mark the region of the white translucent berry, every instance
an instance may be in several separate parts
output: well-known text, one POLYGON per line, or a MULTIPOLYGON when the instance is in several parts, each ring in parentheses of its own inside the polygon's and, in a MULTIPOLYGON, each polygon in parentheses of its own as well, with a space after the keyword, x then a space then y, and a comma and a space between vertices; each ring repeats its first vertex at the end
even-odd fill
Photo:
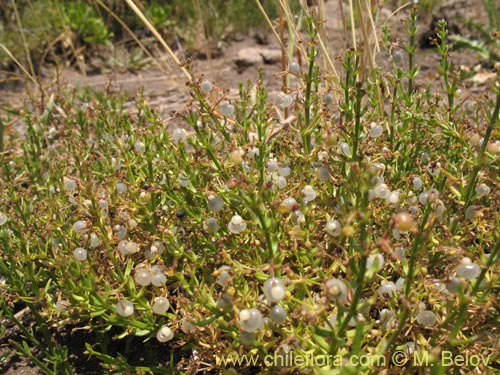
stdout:
POLYGON ((423 326, 431 326, 435 325, 437 320, 436 316, 432 311, 428 310, 422 310, 417 314, 416 318, 417 322, 423 326))
POLYGON ((467 279, 473 279, 478 277, 481 271, 480 267, 476 263, 470 262, 472 261, 468 258, 463 258, 461 262, 456 268, 456 275, 459 277, 467 279))
POLYGON ((374 188, 374 193, 377 198, 386 199, 388 198, 391 192, 386 184, 383 183, 378 185, 374 188))
POLYGON ((89 243, 90 248, 97 248, 99 246, 100 242, 99 238, 98 237, 95 232, 91 232, 90 235, 90 245, 89 243))
POLYGON ((177 183, 182 187, 188 187, 191 183, 190 179, 184 172, 180 172, 177 178, 177 183))
POLYGON ((430 174, 434 177, 437 177, 439 174, 441 169, 441 165, 438 161, 436 164, 430 165, 428 170, 430 174))
POLYGON ((406 255, 406 251, 405 248, 401 247, 397 247, 396 249, 395 247, 394 253, 397 259, 401 261, 405 259, 406 255))
POLYGON ((133 230, 136 228, 137 228, 138 224, 136 220, 134 219, 129 219, 127 222, 128 229, 133 230))
POLYGON ((212 90, 213 86, 211 82, 208 80, 206 79, 202 81, 200 85, 200 91, 203 93, 208 93, 212 90))
POLYGON ((112 168, 116 171, 120 169, 121 169, 121 163, 120 159, 117 159, 113 157, 111 159, 111 164, 112 168))
POLYGON ((439 198, 440 194, 438 190, 434 188, 427 190, 427 201, 430 202, 434 202, 439 198))
POLYGON ((466 219, 471 220, 475 219, 478 213, 477 207, 476 205, 472 205, 468 207, 467 207, 465 211, 465 215, 466 219))
POLYGON ((243 161, 244 151, 242 148, 238 147, 238 148, 234 150, 229 153, 229 157, 230 161, 236 165, 242 164, 243 161))
POLYGON ((219 107, 221 115, 225 117, 231 117, 234 115, 235 107, 231 103, 227 102, 223 102, 219 107))
POLYGON ((399 191, 391 191, 389 195, 387 196, 386 200, 387 204, 391 204, 394 205, 398 203, 401 195, 399 191))
POLYGON ((136 152, 140 153, 144 153, 146 151, 146 147, 144 143, 139 141, 134 144, 134 149, 135 147, 136 152))
POLYGON ((393 61, 396 65, 400 65, 403 61, 403 53, 398 49, 397 49, 393 51, 392 56, 393 61))
POLYGON ((384 330, 387 330, 391 328, 395 325, 395 312, 389 309, 382 309, 380 312, 379 317, 379 321, 381 325, 384 330))
POLYGON ((382 254, 378 253, 374 254, 372 254, 368 256, 366 263, 366 267, 368 270, 373 268, 378 271, 382 269, 384 265, 384 258, 382 254))
POLYGON ((325 291, 327 295, 330 299, 338 302, 343 304, 347 302, 347 298, 348 292, 347 287, 344 282, 336 278, 332 278, 325 281, 325 291))
POLYGON ((273 323, 277 324, 281 324, 282 323, 286 320, 287 314, 286 310, 281 306, 279 305, 275 305, 270 309, 269 313, 269 317, 273 323))
POLYGON ((403 345, 403 350, 406 354, 407 355, 413 355, 417 349, 417 347, 416 343, 412 341, 409 341, 404 344, 403 345))
POLYGON ((218 232, 220 228, 217 218, 213 217, 208 217, 210 218, 207 218, 204 224, 204 229, 209 231, 210 232, 218 232))
POLYGON ((298 204, 296 200, 292 197, 288 197, 283 200, 282 205, 288 209, 289 210, 295 210, 298 208, 298 204))
POLYGON ((181 325, 180 327, 183 333, 188 334, 192 333, 195 329, 195 327, 191 321, 186 318, 183 318, 181 321, 181 325))
POLYGON ((185 143, 186 143, 187 138, 187 134, 185 129, 181 128, 176 128, 172 133, 172 140, 174 144, 185 143))
POLYGON ((171 340, 174 338, 174 334, 172 330, 167 326, 162 326, 157 332, 157 333, 156 337, 158 341, 163 343, 171 340))
POLYGON ((393 228, 392 229, 392 235, 395 239, 399 241, 400 239, 401 241, 401 234, 399 230, 395 227, 393 228))
POLYGON ((141 191, 141 194, 139 194, 139 203, 144 205, 148 204, 151 200, 151 193, 148 191, 141 191))
POLYGON ((116 311, 120 316, 127 317, 131 316, 134 312, 134 308, 133 303, 125 299, 121 299, 115 306, 116 311))
POLYGON ((142 286, 147 286, 151 284, 151 272, 146 267, 142 267, 135 271, 134 279, 136 284, 142 286))
POLYGON ((267 298, 268 302, 275 303, 279 302, 284 299, 286 292, 284 285, 281 279, 274 277, 267 280, 264 284, 264 294, 267 298))
POLYGON ((165 248, 165 246, 161 241, 157 240, 155 241, 154 241, 151 247, 147 250, 146 249, 145 256, 148 260, 149 259, 153 258, 155 255, 160 255, 164 252, 165 248))
POLYGON ((8 220, 8 216, 4 213, 0 212, 0 226, 4 225, 7 221, 8 220))
POLYGON ((395 284, 396 290, 399 291, 403 290, 405 283, 405 279, 401 277, 399 278, 398 279, 395 284))
POLYGON ((436 216, 440 218, 444 214, 445 210, 445 206, 443 201, 439 199, 436 199, 433 204, 433 207, 435 211, 436 216))
POLYGON ((492 142, 488 144, 487 148, 487 152, 493 155, 496 155, 500 153, 500 141, 495 141, 497 142, 492 142))
POLYGON ((317 195, 316 191, 314 189, 311 185, 307 185, 303 188, 302 192, 304 195, 304 203, 307 203, 316 199, 317 195))
POLYGON ((413 178, 412 183, 412 189, 415 191, 417 191, 421 189, 423 185, 423 182, 421 178, 417 176, 413 178))
POLYGON ((82 220, 79 220, 74 223, 72 228, 76 233, 81 234, 85 233, 88 229, 87 224, 86 222, 82 220))
POLYGON ((169 300, 165 297, 156 297, 153 302, 152 309, 154 313, 159 315, 163 314, 169 309, 170 305, 169 300))
POLYGON ((244 331, 250 332, 254 332, 258 330, 263 327, 264 321, 263 323, 263 318, 261 313, 258 309, 254 308, 246 309, 240 311, 239 316, 241 327, 244 331))
POLYGON ((418 198, 419 202, 423 205, 426 205, 428 200, 428 193, 426 192, 422 192, 419 196, 418 198))
POLYGON ((296 61, 292 61, 289 65, 289 67, 288 69, 290 73, 297 75, 300 73, 300 67, 298 63, 296 61))
POLYGON ((371 201, 375 199, 376 198, 375 194, 374 189, 369 189, 368 192, 368 200, 371 201))
POLYGON ((167 280, 166 276, 160 267, 156 265, 155 265, 150 268, 151 278, 151 283, 155 286, 159 287, 165 284, 167 280))
POLYGON ((282 92, 280 92, 280 93, 277 100, 277 105, 281 108, 286 108, 290 107, 293 103, 293 99, 291 95, 286 94, 282 92))
POLYGON ((254 159, 258 156, 260 152, 258 147, 254 147, 248 151, 248 155, 250 159, 254 159))
POLYGON ((228 228, 231 233, 238 234, 242 232, 246 229, 246 223, 240 215, 234 215, 231 219, 228 225, 228 228))
POLYGON ((389 281, 382 284, 378 289, 378 293, 380 296, 387 297, 392 297, 392 296, 397 294, 397 291, 396 286, 393 282, 389 281))
POLYGON ((410 206, 408 209, 409 214, 413 216, 418 216, 420 212, 420 211, 419 207, 415 206, 410 206))
POLYGON ((459 286, 461 282, 461 281, 459 278, 455 277, 450 277, 448 282, 446 284, 446 289, 451 293, 457 293, 458 291, 459 286))
POLYGON ((376 138, 380 137, 383 133, 383 127, 380 125, 373 122, 370 125, 370 130, 369 128, 368 135, 372 138, 376 138))
POLYGON ((332 236, 336 237, 340 235, 342 232, 342 227, 339 221, 337 220, 330 220, 326 222, 325 228, 326 232, 332 236))
POLYGON ((165 246, 161 241, 157 240, 155 242, 154 240, 152 247, 151 246, 151 251, 153 251, 153 247, 155 247, 155 252, 160 255, 164 252, 165 248, 165 246))
POLYGON ((118 244, 118 247, 123 255, 128 255, 136 253, 139 251, 139 247, 137 243, 131 241, 127 241, 123 240, 118 244))
POLYGON ((346 142, 342 142, 341 144, 340 142, 338 153, 343 155, 347 157, 351 157, 351 151, 349 146, 346 142))
POLYGON ((77 247, 73 252, 73 254, 76 260, 81 261, 85 261, 87 257, 87 250, 81 247, 77 247))
POLYGON ((272 159, 269 159, 266 165, 268 171, 272 173, 278 171, 279 167, 279 166, 276 160, 272 159))
POLYGON ((251 332, 244 331, 240 332, 239 338, 242 344, 247 345, 252 345, 255 340, 257 336, 256 332, 251 332))
POLYGON ((484 183, 482 183, 477 186, 476 186, 475 190, 479 197, 480 196, 485 196, 489 195, 491 190, 489 186, 484 183))
POLYGON ((446 287, 446 284, 444 283, 440 280, 438 279, 434 279, 433 282, 432 286, 434 287, 437 293, 441 294, 446 293, 447 295, 448 291, 446 287))
POLYGON ((222 266, 217 270, 218 274, 216 278, 216 283, 221 286, 225 286, 227 282, 228 282, 230 278, 230 274, 229 272, 231 269, 231 267, 227 266, 222 266))
POLYGON ((322 166, 320 167, 319 167, 317 171, 318 175, 318 179, 323 182, 325 182, 329 181, 331 177, 330 172, 331 171, 327 168, 322 166))
POLYGON ((286 187, 287 181, 285 177, 281 176, 277 176, 274 181, 276 185, 279 189, 282 189, 286 187))
POLYGON ((128 189, 127 185, 126 185, 123 183, 117 183, 116 186, 117 193, 120 194, 125 193, 128 189))
POLYGON ((221 310, 225 310, 229 309, 232 305, 232 303, 233 303, 231 298, 228 294, 224 293, 216 302, 216 306, 221 310))
POLYGON ((212 195, 211 194, 208 198, 208 208, 209 210, 214 212, 218 212, 223 209, 224 203, 224 201, 220 198, 218 198, 212 195))
POLYGON ((97 201, 99 208, 103 211, 107 211, 109 209, 109 205, 107 200, 103 199, 101 199, 97 201))
POLYGON ((118 239, 122 240, 126 239, 127 233, 127 228, 124 226, 118 224, 113 227, 113 230, 118 239))
POLYGON ((326 93, 323 99, 325 103, 325 104, 329 105, 333 104, 334 100, 334 97, 332 93, 331 92, 327 92, 329 93, 326 93))
POLYGON ((292 219, 293 223, 299 226, 302 225, 306 223, 306 218, 304 214, 299 210, 295 210, 292 214, 292 219))
POLYGON ((278 170, 278 174, 283 177, 287 177, 291 174, 291 170, 290 167, 286 167, 288 166, 284 167, 279 167, 278 170))
POLYGON ((64 182, 64 187, 65 191, 70 192, 72 192, 76 190, 77 189, 77 185, 75 181, 73 179, 66 177, 63 178, 64 182))

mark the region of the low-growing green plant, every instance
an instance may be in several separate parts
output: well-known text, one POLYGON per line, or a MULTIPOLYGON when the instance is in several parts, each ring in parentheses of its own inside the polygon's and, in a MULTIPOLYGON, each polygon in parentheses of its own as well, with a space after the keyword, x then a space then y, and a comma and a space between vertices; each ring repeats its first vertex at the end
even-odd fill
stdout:
MULTIPOLYGON (((17 325, 21 333, 11 341, 11 350, 34 361, 46 374, 78 372, 72 365, 71 347, 57 339, 57 333, 65 329, 89 331, 94 336, 85 341, 86 355, 99 361, 105 373, 154 373, 243 372, 252 365, 259 374, 292 371, 331 375, 428 372, 433 374, 482 372, 494 374, 498 366, 500 258, 498 175, 500 164, 500 88, 498 82, 478 97, 471 97, 457 109, 445 47, 439 51, 446 98, 427 87, 419 89, 412 82, 419 68, 415 59, 405 69, 394 60, 393 73, 383 76, 387 87, 395 87, 382 106, 392 112, 382 118, 375 87, 380 80, 360 80, 360 51, 350 50, 343 56, 338 103, 331 90, 333 79, 322 72, 317 63, 318 19, 308 14, 309 34, 302 39, 308 60, 306 70, 289 72, 299 81, 293 90, 271 93, 260 78, 242 85, 236 94, 201 75, 189 81, 190 101, 176 113, 162 118, 140 95, 136 100, 137 113, 127 113, 123 99, 107 93, 69 91, 57 93, 42 111, 26 111, 27 138, 19 152, 0 153, 0 273, 3 317, 17 325), (134 360, 130 354, 135 346, 150 348, 144 361, 134 360), (14 316, 24 307, 36 324, 26 325, 14 316), (452 360, 465 353, 475 361, 452 360), (408 88, 402 89, 402 77, 408 78, 408 88)), ((412 7, 406 53, 414 58, 414 25, 417 7, 412 7)), ((396 45, 387 29, 383 45, 396 45)))
POLYGON ((481 23, 473 19, 465 20, 464 23, 477 32, 479 36, 474 38, 457 34, 451 35, 450 38, 453 42, 454 49, 466 49, 475 52, 483 61, 486 64, 492 65, 500 59, 500 35, 498 34, 500 31, 500 9, 492 0, 483 0, 482 3, 487 16, 488 16, 488 24, 481 23))

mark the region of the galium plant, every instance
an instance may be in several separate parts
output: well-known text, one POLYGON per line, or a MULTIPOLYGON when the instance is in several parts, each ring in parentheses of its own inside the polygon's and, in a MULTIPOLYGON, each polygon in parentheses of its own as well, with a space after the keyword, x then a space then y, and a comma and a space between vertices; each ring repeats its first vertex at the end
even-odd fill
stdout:
MULTIPOLYGON (((387 76, 389 88, 401 85, 400 77, 407 77, 407 90, 394 90, 387 108, 392 108, 391 118, 380 118, 379 106, 366 96, 374 90, 372 80, 359 81, 358 51, 349 51, 342 59, 344 71, 338 103, 333 100, 329 78, 316 66, 316 28, 310 27, 307 68, 296 89, 274 95, 259 81, 240 85, 237 96, 202 75, 189 82, 191 96, 186 109, 164 119, 139 95, 136 114, 126 112, 123 100, 106 94, 74 92, 54 97, 54 104, 39 115, 28 111, 25 118, 28 136, 19 153, 12 149, 1 154, 0 237, 1 316, 16 325, 20 332, 12 341, 12 350, 34 361, 47 375, 72 373, 69 349, 53 337, 65 327, 91 331, 95 336, 86 342, 86 354, 98 360, 107 373, 188 373, 225 370, 243 371, 246 363, 223 363, 216 358, 248 354, 258 358, 258 373, 280 371, 287 355, 337 359, 330 362, 293 362, 291 370, 328 374, 367 374, 385 371, 420 371, 412 361, 397 363, 392 360, 396 352, 424 354, 428 360, 424 365, 431 374, 479 372, 492 374, 499 363, 498 338, 500 263, 499 201, 498 194, 500 89, 498 83, 479 98, 469 98, 474 113, 458 109, 450 116, 451 103, 429 89, 418 90, 412 83, 418 69, 413 60, 406 69, 387 76), (137 364, 126 357, 127 346, 151 343, 164 359, 137 364), (443 364, 439 359, 444 350, 454 353, 470 352, 485 359, 478 364, 443 364), (37 324, 26 326, 16 313, 24 307, 37 324), (124 349, 115 353, 110 347, 125 341, 124 349), (269 364, 267 355, 279 360, 269 364), (283 118, 285 107, 291 117, 283 118), (356 356, 367 361, 351 361, 356 356)), ((414 54, 411 39, 405 53, 414 54)), ((310 16, 310 26, 318 21, 310 16)))

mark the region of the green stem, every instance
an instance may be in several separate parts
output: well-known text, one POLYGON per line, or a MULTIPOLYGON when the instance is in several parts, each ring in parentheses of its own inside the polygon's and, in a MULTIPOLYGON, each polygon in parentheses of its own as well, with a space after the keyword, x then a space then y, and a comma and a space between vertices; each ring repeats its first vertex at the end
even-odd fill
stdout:
POLYGON ((5 125, 1 118, 0 119, 0 153, 4 151, 4 137, 5 125))
POLYGON ((314 43, 314 39, 316 35, 314 31, 312 31, 312 43, 309 54, 309 67, 306 86, 305 99, 304 108, 305 126, 302 132, 302 137, 304 145, 304 148, 306 155, 309 155, 311 151, 311 135, 310 122, 311 100, 312 85, 314 80, 314 69, 315 65, 316 49, 314 43))
POLYGON ((500 105, 500 91, 497 91, 496 104, 493 112, 490 118, 489 124, 485 133, 480 151, 478 157, 478 161, 474 167, 471 174, 467 184, 467 190, 466 190, 464 207, 467 208, 468 207, 477 181, 477 177, 483 164, 483 160, 489 140, 494 129, 499 119, 500 105))
POLYGON ((359 81, 356 85, 356 94, 355 109, 354 107, 355 113, 355 127, 353 143, 352 160, 358 160, 358 153, 359 139, 361 131, 361 105, 363 94, 362 85, 359 81))
POLYGON ((412 248, 411 250, 410 259, 409 263, 407 276, 405 282, 405 289, 404 294, 407 299, 409 295, 411 290, 411 289, 415 271, 415 266, 418 257, 419 251, 423 245, 424 235, 428 221, 431 211, 431 204, 427 202, 427 204, 421 224, 418 230, 418 233, 412 248))

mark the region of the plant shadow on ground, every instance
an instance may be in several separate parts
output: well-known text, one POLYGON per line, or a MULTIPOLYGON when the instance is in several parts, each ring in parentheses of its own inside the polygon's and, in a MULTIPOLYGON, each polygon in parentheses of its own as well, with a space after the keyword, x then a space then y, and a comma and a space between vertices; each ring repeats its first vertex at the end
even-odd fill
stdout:
MULTIPOLYGON (((154 340, 149 340, 145 342, 143 337, 131 336, 121 339, 116 338, 124 331, 117 327, 112 327, 109 331, 98 335, 82 326, 68 325, 53 331, 53 340, 63 347, 67 348, 69 363, 75 374, 88 375, 100 375, 104 373, 103 362, 97 358, 87 354, 86 344, 92 345, 96 342, 107 342, 108 346, 105 353, 111 357, 125 357, 130 366, 138 368, 142 367, 172 369, 172 364, 187 363, 192 357, 192 351, 184 347, 176 347, 176 344, 169 345, 161 344, 154 340)), ((21 374, 25 375, 40 374, 40 370, 32 365, 24 359, 14 354, 10 354, 7 359, 0 366, 0 374, 21 374)), ((5 350, 5 343, 0 348, 0 356, 5 350)), ((9 340, 17 340, 16 334, 12 334, 9 340)), ((108 370, 112 372, 112 363, 108 363, 108 370)), ((37 356, 36 349, 33 354, 37 356)), ((40 361, 44 358, 39 356, 40 361)))

